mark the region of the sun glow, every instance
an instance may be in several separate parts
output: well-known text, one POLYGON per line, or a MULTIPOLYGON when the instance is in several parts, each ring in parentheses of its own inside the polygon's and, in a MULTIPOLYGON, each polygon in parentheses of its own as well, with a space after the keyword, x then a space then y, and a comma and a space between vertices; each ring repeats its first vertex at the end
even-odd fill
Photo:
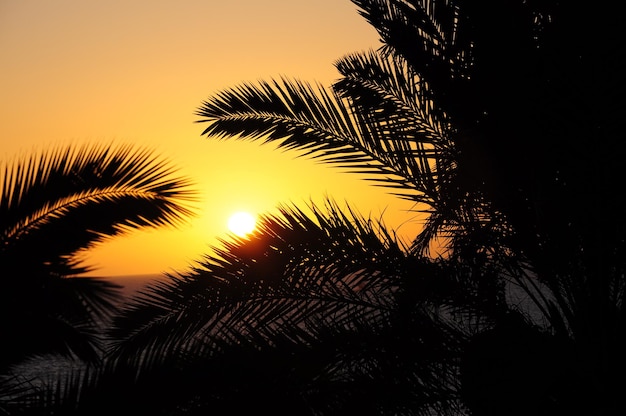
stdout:
POLYGON ((247 212, 236 212, 229 217, 228 224, 228 228, 231 232, 240 237, 243 237, 253 232, 255 228, 256 222, 255 217, 251 214, 247 212))

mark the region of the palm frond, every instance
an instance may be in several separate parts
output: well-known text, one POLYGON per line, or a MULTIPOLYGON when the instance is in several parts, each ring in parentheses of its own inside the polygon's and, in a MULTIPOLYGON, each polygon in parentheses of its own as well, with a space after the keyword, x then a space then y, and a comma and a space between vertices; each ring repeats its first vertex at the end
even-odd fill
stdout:
POLYGON ((444 92, 451 78, 462 78, 468 76, 468 67, 471 63, 471 40, 459 33, 459 24, 460 18, 459 7, 454 0, 351 0, 359 9, 359 13, 378 31, 385 45, 385 49, 391 53, 402 56, 432 84, 434 89, 440 93, 444 92))
MULTIPOLYGON (((282 80, 270 83, 262 82, 257 85, 246 84, 217 94, 200 107, 197 113, 202 118, 198 121, 209 124, 202 134, 219 138, 237 138, 275 142, 282 148, 302 150, 304 156, 317 158, 348 170, 353 173, 360 173, 410 199, 426 203, 431 202, 431 195, 424 195, 424 187, 420 182, 416 182, 417 174, 411 171, 418 166, 403 166, 414 156, 432 157, 428 148, 419 145, 420 141, 431 142, 430 131, 416 131, 409 142, 399 140, 394 143, 390 137, 399 130, 384 130, 381 125, 367 125, 371 120, 363 115, 357 115, 352 112, 356 108, 334 93, 297 81, 282 80), (380 133, 386 133, 388 149, 378 141, 380 133)), ((419 116, 417 121, 408 114, 397 114, 397 120, 403 119, 414 123, 423 122, 419 116)), ((404 111, 412 109, 398 109, 392 104, 393 109, 404 111)), ((397 97, 403 92, 394 92, 397 97)))
POLYGON ((434 208, 439 204, 441 187, 440 178, 450 174, 445 171, 454 165, 454 147, 450 135, 451 131, 446 115, 441 109, 434 106, 428 86, 402 58, 386 58, 373 52, 365 54, 356 54, 348 55, 337 62, 336 66, 343 77, 334 84, 334 89, 348 102, 357 121, 367 133, 366 145, 390 166, 394 166, 411 185, 423 195, 422 201, 434 208))
MULTIPOLYGON (((406 124, 407 129, 412 128, 423 135, 419 136, 424 143, 437 143, 441 146, 445 146, 447 133, 450 128, 445 114, 440 108, 436 108, 432 100, 432 95, 426 82, 405 59, 400 56, 391 57, 382 55, 377 52, 369 51, 365 53, 355 53, 346 55, 334 64, 343 77, 333 85, 334 89, 339 92, 342 97, 358 103, 363 102, 364 107, 376 97, 378 113, 384 113, 385 106, 395 108, 395 111, 387 111, 387 113, 408 113, 407 118, 411 119, 415 124, 406 124)), ((377 110, 372 105, 371 110, 377 110)))
POLYGON ((33 380, 29 379, 13 374, 2 374, 0 377, 0 414, 7 415, 19 414, 19 412, 31 407, 33 403, 37 401, 39 395, 39 391, 33 380))
POLYGON ((73 269, 72 256, 96 243, 134 228, 178 223, 191 212, 186 204, 192 197, 187 180, 174 177, 174 169, 160 161, 147 150, 134 150, 129 145, 116 148, 86 145, 78 148, 57 148, 26 159, 18 159, 3 165, 0 193, 0 226, 3 249, 9 257, 18 258, 41 256, 40 262, 67 268, 59 272, 67 274, 73 269), (23 247, 28 252, 21 252, 19 247, 23 247), (49 244, 52 237, 56 244, 49 244))

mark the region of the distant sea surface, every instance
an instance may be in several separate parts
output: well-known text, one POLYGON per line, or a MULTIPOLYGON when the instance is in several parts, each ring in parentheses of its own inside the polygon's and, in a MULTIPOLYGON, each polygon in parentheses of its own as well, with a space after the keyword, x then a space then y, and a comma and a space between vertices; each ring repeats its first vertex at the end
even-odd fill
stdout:
POLYGON ((162 274, 142 274, 140 275, 132 275, 124 276, 126 275, 114 276, 90 276, 90 277, 102 279, 116 284, 122 286, 122 293, 125 298, 129 298, 136 294, 140 290, 145 288, 149 283, 166 279, 162 274))

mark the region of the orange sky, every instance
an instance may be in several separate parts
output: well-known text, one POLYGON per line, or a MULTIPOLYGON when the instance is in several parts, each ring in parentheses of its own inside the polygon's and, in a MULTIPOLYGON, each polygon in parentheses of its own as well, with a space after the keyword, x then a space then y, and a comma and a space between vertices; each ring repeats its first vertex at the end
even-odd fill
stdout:
POLYGON ((309 200, 321 202, 326 194, 341 202, 348 201, 363 214, 378 217, 385 210, 385 221, 408 237, 418 229, 417 223, 406 223, 417 215, 405 213, 412 205, 389 195, 354 176, 311 160, 296 159, 294 154, 253 143, 213 140, 200 136, 204 125, 195 124, 195 110, 209 95, 242 82, 286 76, 329 85, 338 75, 332 63, 345 54, 379 46, 377 35, 348 0, 192 0, 22 1, 0 0, 0 115, 0 157, 7 159, 51 146, 89 141, 103 143, 133 143, 153 149, 180 168, 180 173, 193 179, 200 194, 199 215, 180 228, 138 231, 105 243, 87 253, 88 263, 97 266, 96 275, 146 274, 185 269, 227 233, 226 224, 229 214, 240 209, 258 213, 271 212, 278 204, 292 202, 302 206, 309 200))

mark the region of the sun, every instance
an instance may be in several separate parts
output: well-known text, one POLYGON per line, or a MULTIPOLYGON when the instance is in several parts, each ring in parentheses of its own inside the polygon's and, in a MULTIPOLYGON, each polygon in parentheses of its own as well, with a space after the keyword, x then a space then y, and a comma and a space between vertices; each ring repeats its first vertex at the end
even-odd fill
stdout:
POLYGON ((229 217, 228 222, 228 229, 236 235, 240 237, 243 237, 251 233, 255 229, 256 221, 255 217, 251 214, 247 212, 236 212, 229 217))

